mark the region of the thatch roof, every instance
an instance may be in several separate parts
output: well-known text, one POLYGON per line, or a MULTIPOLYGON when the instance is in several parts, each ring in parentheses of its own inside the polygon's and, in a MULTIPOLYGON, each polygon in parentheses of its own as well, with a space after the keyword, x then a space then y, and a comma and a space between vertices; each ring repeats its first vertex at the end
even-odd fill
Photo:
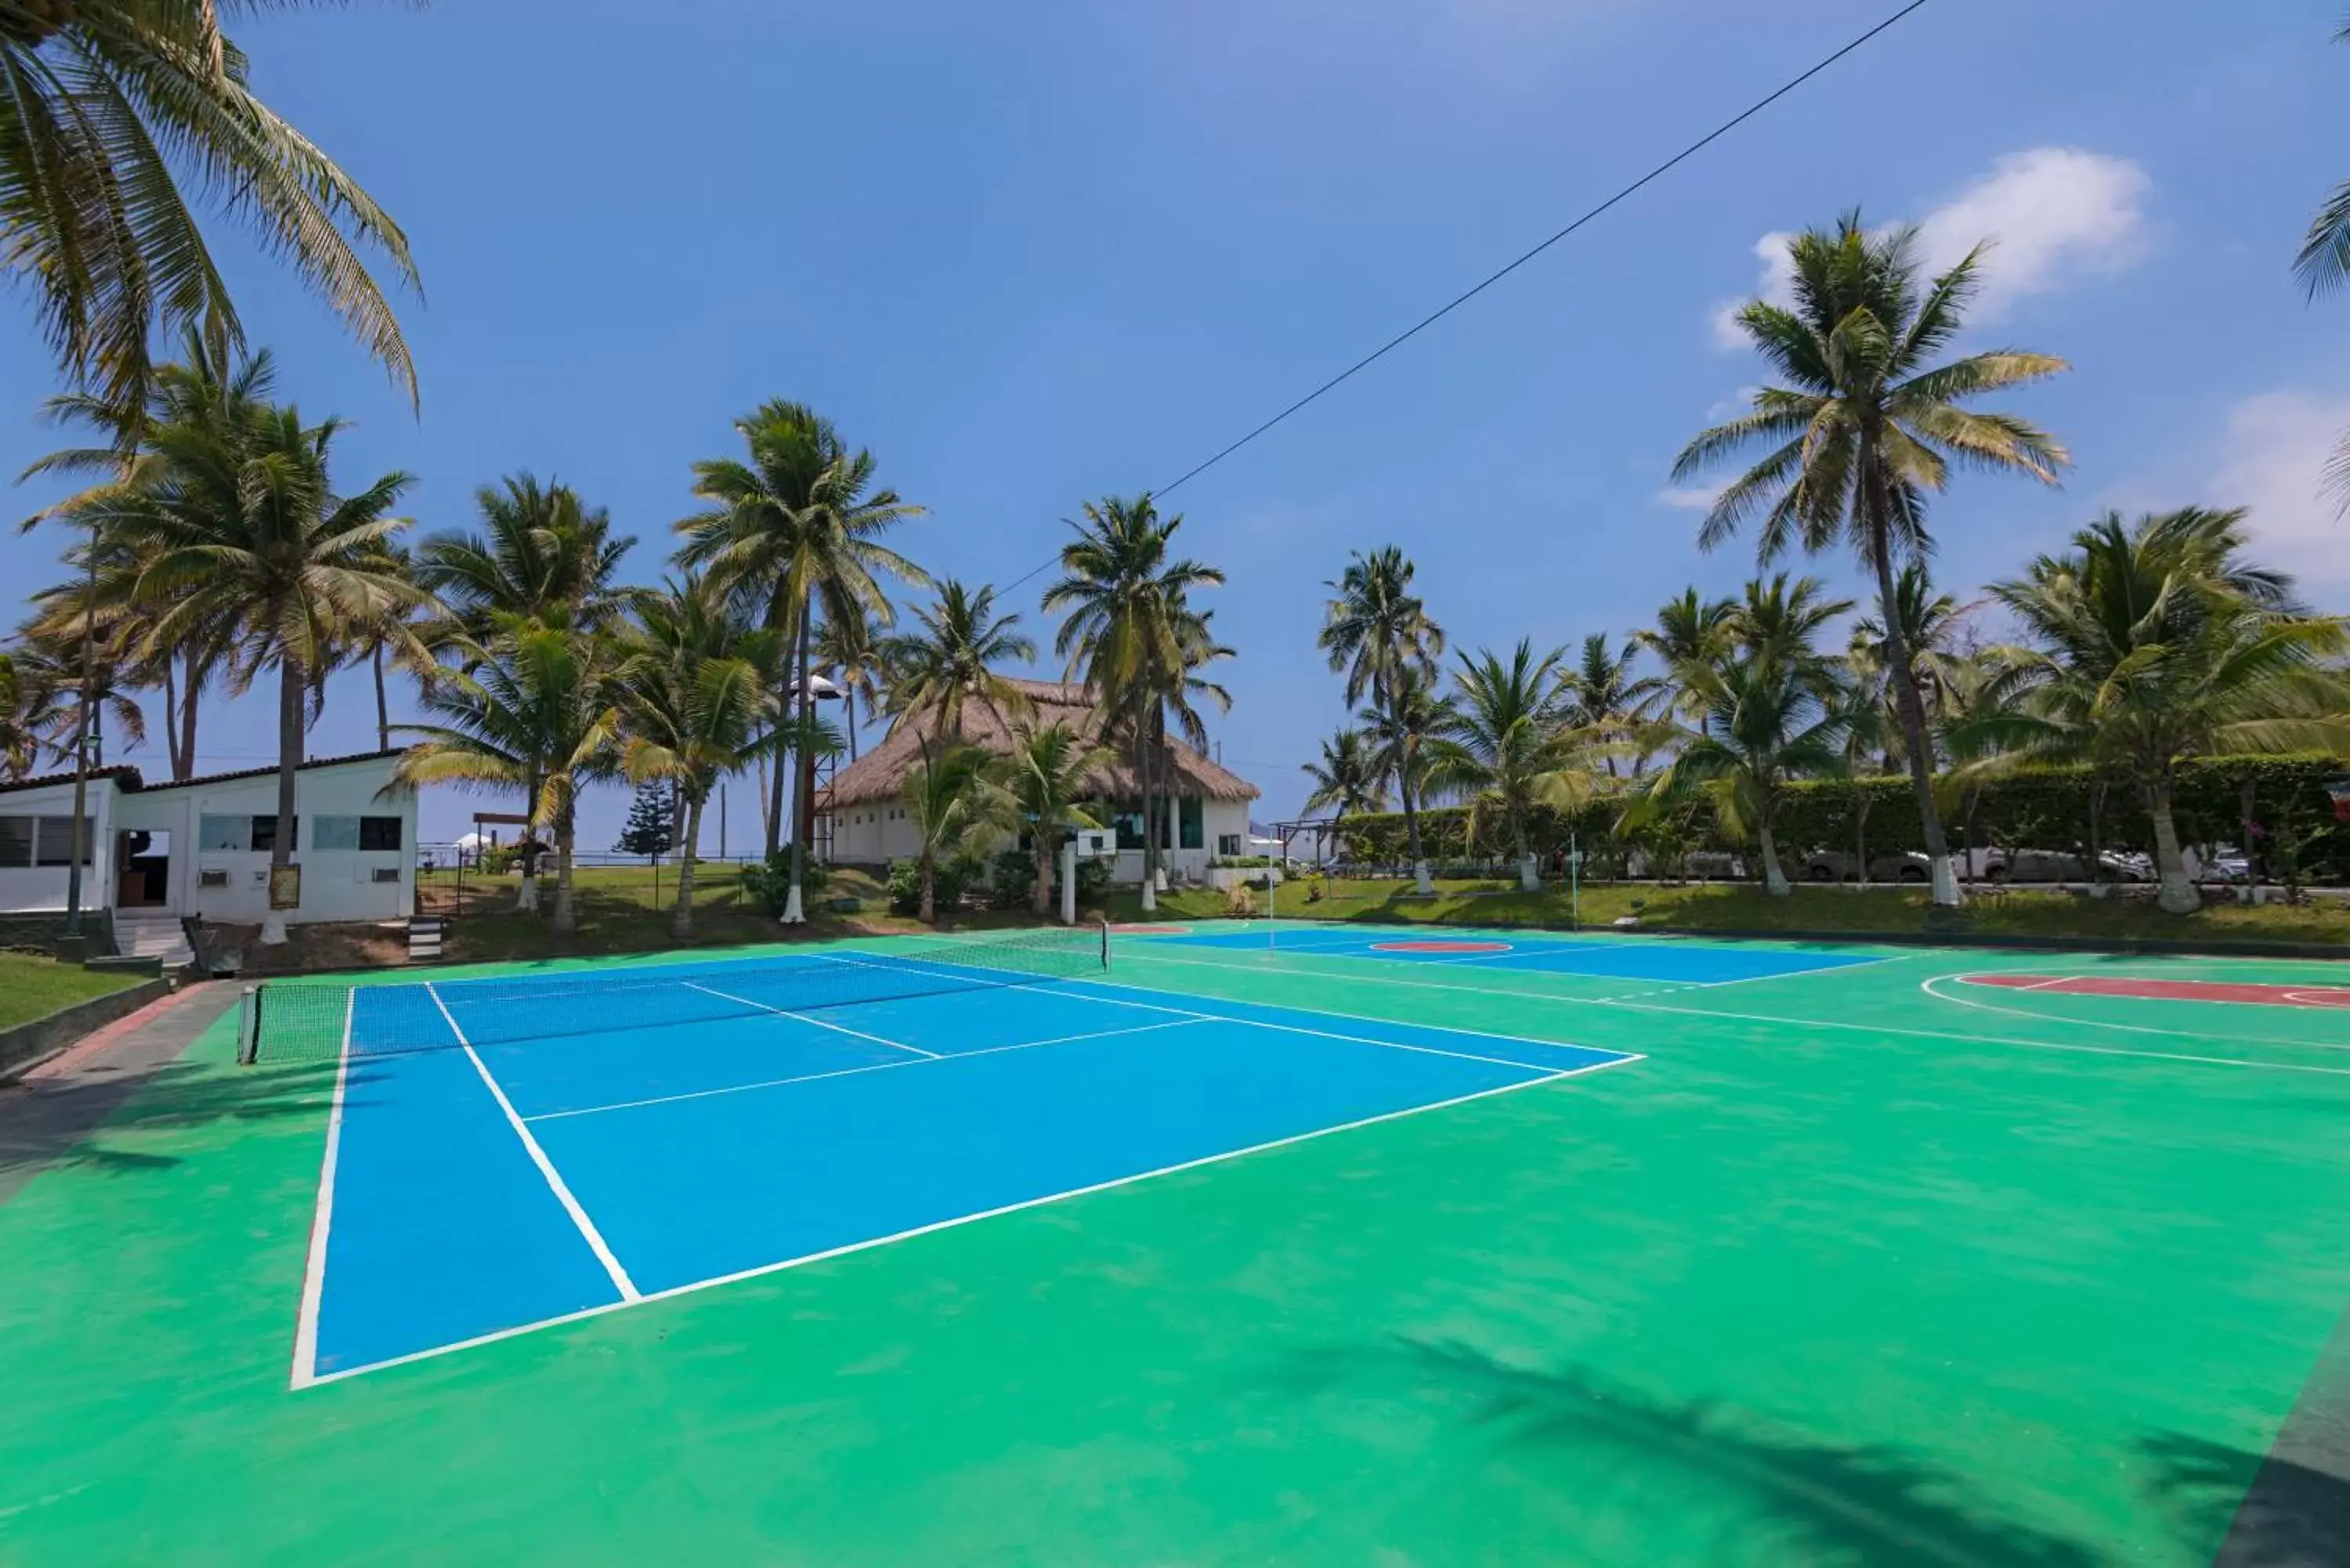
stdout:
MULTIPOLYGON (((901 796, 906 775, 920 758, 917 727, 900 721, 879 743, 837 773, 830 787, 818 793, 815 805, 818 811, 897 800, 901 796)), ((1153 772, 1160 788, 1172 777, 1176 793, 1227 801, 1252 801, 1262 793, 1254 786, 1178 740, 1169 740, 1153 772)), ((1025 721, 1043 728, 1059 720, 1089 735, 1100 734, 1099 708, 1083 685, 1024 680, 1012 681, 1035 705, 1025 721)), ((998 715, 976 701, 965 705, 962 721, 964 742, 1006 755, 1013 746, 1008 715, 998 715)), ((1140 794, 1130 758, 1122 754, 1087 781, 1089 792, 1109 798, 1132 797, 1140 794)), ((935 733, 935 721, 924 721, 918 732, 935 733)))

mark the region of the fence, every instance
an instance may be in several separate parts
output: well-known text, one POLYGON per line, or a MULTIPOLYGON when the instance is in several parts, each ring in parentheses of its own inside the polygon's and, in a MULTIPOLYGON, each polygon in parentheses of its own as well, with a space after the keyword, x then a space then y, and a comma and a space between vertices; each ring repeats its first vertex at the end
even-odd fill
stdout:
MULTIPOLYGON (((417 914, 444 918, 510 908, 518 895, 521 875, 519 861, 510 849, 492 848, 486 857, 473 846, 451 844, 419 845, 416 879, 417 914)), ((584 904, 665 909, 674 904, 680 867, 674 856, 633 856, 613 852, 581 852, 573 857, 574 898, 584 904)), ((744 904, 743 874, 763 862, 756 855, 718 858, 702 855, 694 859, 696 909, 730 910, 744 904)), ((552 897, 556 869, 552 852, 538 855, 536 868, 543 903, 552 897)))

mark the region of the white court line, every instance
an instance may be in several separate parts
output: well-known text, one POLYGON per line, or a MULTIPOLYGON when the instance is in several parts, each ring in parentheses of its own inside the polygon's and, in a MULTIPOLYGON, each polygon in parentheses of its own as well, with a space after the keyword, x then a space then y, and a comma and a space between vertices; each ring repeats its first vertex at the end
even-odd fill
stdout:
POLYGON ((899 1071, 1066 1044, 1193 1026, 1203 1019, 1179 1018, 1158 1023, 1072 1034, 959 1053, 926 1055, 926 1060, 889 1062, 650 1097, 629 1101, 537 1114, 524 1119, 535 1123, 561 1119, 887 1071, 899 1071))
POLYGON ((691 981, 680 981, 681 987, 755 1009, 773 1015, 785 1017, 923 1057, 935 1059, 941 1054, 835 1023, 764 1003, 691 981))
POLYGON ((639 1292, 491 1073, 453 1017, 432 983, 428 981, 425 987, 536 1166, 622 1297, 627 1303, 641 1299, 639 1292))
POLYGON ((909 1229, 905 1231, 658 1291, 623 1302, 610 1303, 356 1367, 341 1369, 315 1379, 321 1385, 481 1346, 560 1325, 590 1319, 646 1303, 663 1301, 883 1247, 948 1230, 1378 1125, 1537 1087, 1645 1060, 1636 1054, 1560 1072, 1528 1069, 1537 1075, 1522 1081, 1324 1127, 909 1229))
POLYGON ((2021 987, 2012 988, 2023 991, 2032 991, 2063 983, 2074 977, 2062 975, 2034 981, 2021 987))
MULTIPOLYGON (((1673 1006, 1619 998, 1574 997, 1550 993, 1454 985, 1380 976, 1357 975, 1348 978, 1361 982, 1464 992, 1490 997, 1505 996, 1565 1005, 1609 1006, 1632 1011, 1804 1028, 1856 1031, 1873 1034, 1944 1040, 1976 1045, 1996 1044, 2066 1053, 2172 1061, 2302 1074, 2350 1076, 2348 1069, 2022 1040, 1950 1032, 1673 1006)), ((2262 1041, 2258 1043, 2305 1046, 2303 1042, 2262 1041)), ((1160 958, 1158 962, 1194 963, 1189 961, 1160 958)), ((2043 1015, 2024 1014, 2044 1023, 2043 1015)), ((1194 962, 1195 967, 1222 967, 1194 962)))
MULTIPOLYGON (((2333 1051, 2350 1050, 2350 1044, 2337 1044, 2232 1033, 2219 1034, 2073 1016, 2034 1012, 1935 991, 1934 986, 1948 981, 1963 982, 1963 975, 1935 976, 1920 983, 1920 990, 1937 1001, 2066 1026, 2078 1025, 2181 1039, 2214 1041, 2224 1044, 2261 1044, 2293 1048, 2333 1051)), ((2121 1000, 2167 1000, 2157 998, 2125 998, 2121 1000)), ((2071 993, 2095 996, 2099 993, 2071 993)))
MULTIPOLYGON (((1600 980, 1654 979, 1680 988, 1709 989, 1768 981, 1811 978, 1927 956, 1927 952, 1903 952, 1848 961, 1823 966, 1717 981, 1666 981, 1664 977, 1635 977, 1596 970, 1569 969, 1526 969, 1510 971, 1535 974, 1553 974, 1600 980)), ((1384 953, 1291 949, 1302 955, 1388 963, 1432 961, 1446 969, 1481 963, 1498 966, 1513 961, 1564 952, 1622 950, 1638 945, 1628 940, 1579 944, 1555 943, 1549 948, 1516 949, 1509 952, 1431 959, 1384 953)), ((1188 962, 1205 967, 1225 967, 1197 960, 1182 960, 1154 951, 1137 955, 1165 962, 1188 962)), ((1495 993, 1486 988, 1451 987, 1490 995, 1495 993)), ((1549 993, 1518 992, 1510 994, 1534 995, 1549 993)))
POLYGON ((342 1124, 356 999, 359 988, 354 987, 347 996, 345 1019, 336 1072, 303 1289, 297 1320, 291 1386, 298 1389, 316 1381, 317 1343, 342 1124))

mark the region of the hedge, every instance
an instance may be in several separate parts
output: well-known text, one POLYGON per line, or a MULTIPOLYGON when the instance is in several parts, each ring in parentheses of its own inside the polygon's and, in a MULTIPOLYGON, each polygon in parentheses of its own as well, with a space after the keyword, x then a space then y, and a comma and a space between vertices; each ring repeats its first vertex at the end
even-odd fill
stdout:
MULTIPOLYGON (((2345 778, 2345 764, 2326 755, 2203 758, 2179 764, 2173 806, 2183 845, 2242 844, 2247 814, 2254 826, 2252 847, 2273 875, 2350 876, 2350 831, 2336 828, 2327 785, 2345 778)), ((1963 786, 1946 776, 1937 784, 1947 834, 1954 848, 1997 846, 2153 851, 2152 828, 2138 790, 2126 779, 2084 767, 2038 766, 1963 786)), ((1783 856, 1800 857, 1819 851, 1852 852, 1863 826, 1868 857, 1923 850, 1921 829, 1907 775, 1803 781, 1791 785, 1775 827, 1783 856)), ((1603 860, 1640 847, 1669 858, 1690 850, 1736 851, 1746 844, 1728 837, 1702 807, 1626 838, 1618 834, 1622 800, 1607 798, 1573 812, 1537 807, 1527 823, 1530 846, 1544 859, 1573 840, 1603 860)), ((1424 853, 1431 859, 1452 860, 1508 854, 1506 825, 1492 816, 1471 842, 1466 807, 1442 805, 1419 812, 1424 853)), ((1406 822, 1399 812, 1347 817, 1341 836, 1348 858, 1400 863, 1407 856, 1406 822)))

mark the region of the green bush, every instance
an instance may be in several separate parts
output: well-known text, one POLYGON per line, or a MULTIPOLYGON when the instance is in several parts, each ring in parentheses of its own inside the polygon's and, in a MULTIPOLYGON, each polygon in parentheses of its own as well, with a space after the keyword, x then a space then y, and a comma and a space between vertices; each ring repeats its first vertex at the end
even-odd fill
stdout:
MULTIPOLYGON (((985 864, 976 857, 966 857, 942 862, 936 867, 933 878, 933 896, 938 914, 951 914, 960 904, 965 891, 984 880, 985 864)), ((920 909, 920 863, 914 859, 891 861, 887 878, 890 911, 899 915, 918 916, 920 909)))
POLYGON ((1105 858, 1081 858, 1077 864, 1076 880, 1078 901, 1082 904, 1099 904, 1107 896, 1111 879, 1111 862, 1105 858))
POLYGON ((1000 910, 1025 909, 1032 901, 1036 874, 1036 866, 1034 854, 1014 846, 998 853, 991 863, 988 878, 991 907, 1000 910))
MULTIPOLYGON (((741 875, 744 895, 772 916, 781 917, 786 905, 790 880, 791 850, 780 848, 763 864, 743 867, 741 875)), ((829 867, 810 857, 802 868, 803 904, 810 903, 825 890, 829 881, 829 867)))

